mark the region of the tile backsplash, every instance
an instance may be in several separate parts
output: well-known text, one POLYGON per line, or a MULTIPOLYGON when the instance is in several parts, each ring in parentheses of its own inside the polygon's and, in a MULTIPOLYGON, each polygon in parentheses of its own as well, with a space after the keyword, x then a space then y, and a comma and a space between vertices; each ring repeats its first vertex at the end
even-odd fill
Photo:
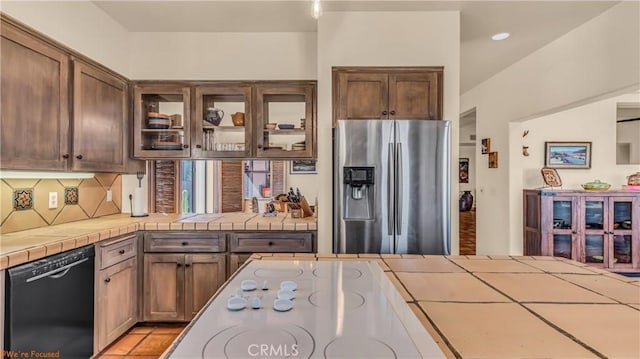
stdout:
POLYGON ((6 233, 64 223, 113 214, 121 213, 122 203, 122 176, 118 174, 98 173, 94 178, 86 179, 0 179, 0 233, 6 233), (49 192, 57 192, 57 208, 49 209, 49 192), (107 190, 112 190, 112 201, 106 202, 107 190))

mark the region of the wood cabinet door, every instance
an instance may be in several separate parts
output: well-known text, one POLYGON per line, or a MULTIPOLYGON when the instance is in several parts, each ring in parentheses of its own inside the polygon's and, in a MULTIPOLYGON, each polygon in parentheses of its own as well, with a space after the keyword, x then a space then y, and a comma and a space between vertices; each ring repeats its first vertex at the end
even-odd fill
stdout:
POLYGON ((144 259, 144 289, 143 293, 144 309, 143 321, 185 321, 184 307, 185 301, 184 295, 185 291, 185 271, 184 264, 185 258, 184 254, 145 254, 144 259))
POLYGON ((225 254, 190 254, 185 256, 185 265, 186 269, 185 274, 185 320, 191 320, 199 312, 225 281, 225 254))
POLYGON ((0 52, 1 56, 0 86, 2 90, 0 96, 1 137, 0 142, 0 166, 5 169, 52 170, 66 170, 68 165, 69 151, 68 135, 69 131, 69 101, 68 97, 69 75, 69 59, 66 54, 3 21, 1 26, 0 52))
POLYGON ((74 107, 73 116, 73 151, 72 170, 122 172, 125 168, 127 135, 126 131, 127 107, 127 84, 122 80, 75 59, 73 63, 74 71, 73 100, 74 107))
POLYGON ((442 120, 442 97, 440 84, 442 71, 423 71, 421 72, 391 72, 389 75, 389 118, 394 119, 417 119, 442 120))
POLYGON ((138 296, 137 265, 137 258, 133 257, 100 271, 97 285, 97 323, 96 327, 97 343, 97 352, 103 349, 138 322, 137 300, 138 296))
POLYGON ((253 254, 230 254, 229 256, 228 273, 227 277, 229 277, 235 273, 251 256, 253 254))
POLYGON ((339 72, 336 80, 337 86, 334 86, 334 103, 337 104, 337 119, 384 119, 388 118, 388 100, 389 96, 388 87, 388 74, 385 72, 339 72))

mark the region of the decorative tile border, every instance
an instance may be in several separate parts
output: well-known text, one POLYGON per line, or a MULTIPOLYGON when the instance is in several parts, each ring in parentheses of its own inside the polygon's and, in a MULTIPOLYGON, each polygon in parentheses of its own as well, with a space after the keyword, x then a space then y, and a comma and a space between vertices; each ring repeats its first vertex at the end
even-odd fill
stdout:
POLYGON ((28 210, 33 209, 33 205, 34 195, 33 189, 29 188, 30 189, 16 189, 13 193, 13 207, 15 211, 28 210))
POLYGON ((79 191, 78 187, 65 187, 64 196, 65 204, 68 205, 76 205, 78 204, 79 196, 79 191))

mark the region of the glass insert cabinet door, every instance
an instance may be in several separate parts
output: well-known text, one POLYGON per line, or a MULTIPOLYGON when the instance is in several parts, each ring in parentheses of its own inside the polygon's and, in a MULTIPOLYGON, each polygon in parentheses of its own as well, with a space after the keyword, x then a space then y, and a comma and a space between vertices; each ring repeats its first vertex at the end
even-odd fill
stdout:
POLYGON ((575 259, 577 255, 577 249, 575 245, 576 224, 575 220, 576 216, 576 201, 571 197, 554 197, 552 204, 552 214, 553 216, 551 226, 552 226, 549 251, 553 256, 562 257, 570 259, 575 259))
POLYGON ((247 157, 251 156, 252 121, 251 101, 252 91, 251 86, 201 86, 196 89, 195 137, 193 141, 195 145, 194 157, 210 158, 215 157, 231 158, 238 157, 247 157))
POLYGON ((634 198, 620 197, 613 197, 609 199, 609 205, 611 209, 611 217, 608 233, 610 238, 609 249, 611 253, 609 267, 622 268, 640 267, 638 256, 638 231, 636 228, 638 224, 633 222, 638 218, 636 211, 638 207, 634 205, 634 198))
POLYGON ((607 214, 608 204, 605 197, 587 197, 582 199, 582 214, 580 223, 581 231, 584 235, 584 241, 581 241, 581 245, 579 259, 581 261, 599 266, 606 266, 609 252, 607 244, 609 239, 607 229, 608 221, 607 214))
POLYGON ((189 136, 190 130, 190 91, 189 87, 169 86, 137 85, 134 89, 134 156, 140 158, 162 158, 169 157, 173 158, 188 157, 190 153, 190 140, 189 136))

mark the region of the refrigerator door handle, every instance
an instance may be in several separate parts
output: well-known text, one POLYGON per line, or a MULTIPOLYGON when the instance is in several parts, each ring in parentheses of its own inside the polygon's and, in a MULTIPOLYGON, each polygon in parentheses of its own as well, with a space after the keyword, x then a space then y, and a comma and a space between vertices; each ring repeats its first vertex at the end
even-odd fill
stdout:
POLYGON ((387 181, 387 211, 388 231, 388 235, 393 235, 394 216, 393 215, 393 200, 392 187, 391 189, 393 171, 391 171, 393 162, 394 154, 394 147, 392 143, 389 143, 388 146, 387 181))
POLYGON ((396 159, 395 166, 396 164, 395 173, 395 188, 396 210, 396 229, 397 235, 402 235, 402 219, 403 197, 402 174, 403 169, 402 156, 402 144, 397 142, 396 147, 396 151, 395 155, 396 159))

